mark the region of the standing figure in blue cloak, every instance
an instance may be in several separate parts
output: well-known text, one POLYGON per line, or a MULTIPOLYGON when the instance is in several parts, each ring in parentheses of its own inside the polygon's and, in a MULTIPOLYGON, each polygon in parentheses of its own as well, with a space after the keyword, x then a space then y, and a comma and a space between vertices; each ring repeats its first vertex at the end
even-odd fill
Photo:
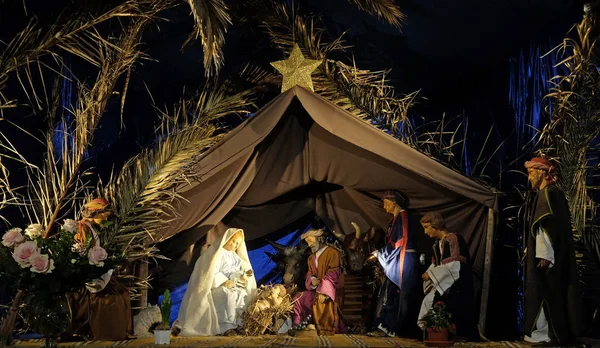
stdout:
POLYGON ((384 210, 393 216, 388 226, 386 237, 386 244, 380 249, 374 252, 370 258, 372 261, 375 257, 384 270, 386 277, 380 289, 372 327, 372 336, 381 336, 386 335, 391 336, 400 335, 409 336, 418 335, 418 328, 416 324, 419 309, 420 289, 419 265, 416 240, 413 229, 409 229, 408 218, 408 213, 405 209, 408 203, 406 198, 399 191, 388 191, 382 197, 384 210))

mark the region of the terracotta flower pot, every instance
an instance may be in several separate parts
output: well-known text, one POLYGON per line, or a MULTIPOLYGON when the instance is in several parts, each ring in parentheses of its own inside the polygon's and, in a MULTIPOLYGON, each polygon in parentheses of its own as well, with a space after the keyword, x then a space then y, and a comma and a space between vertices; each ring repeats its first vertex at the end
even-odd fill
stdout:
POLYGON ((439 332, 432 328, 427 328, 427 337, 428 341, 441 342, 443 342, 448 341, 449 335, 448 329, 446 328, 445 328, 440 331, 439 332))

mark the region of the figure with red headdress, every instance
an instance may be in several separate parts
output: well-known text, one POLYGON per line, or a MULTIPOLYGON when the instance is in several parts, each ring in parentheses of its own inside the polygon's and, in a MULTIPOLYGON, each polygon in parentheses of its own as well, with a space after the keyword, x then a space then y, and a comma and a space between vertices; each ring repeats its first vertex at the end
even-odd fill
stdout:
POLYGON ((536 193, 533 203, 526 217, 527 221, 525 235, 525 273, 524 326, 525 341, 536 343, 553 341, 559 344, 565 344, 581 334, 583 329, 581 299, 570 217, 569 206, 564 194, 555 184, 557 179, 555 165, 547 159, 536 157, 524 163, 528 173, 528 179, 536 193))

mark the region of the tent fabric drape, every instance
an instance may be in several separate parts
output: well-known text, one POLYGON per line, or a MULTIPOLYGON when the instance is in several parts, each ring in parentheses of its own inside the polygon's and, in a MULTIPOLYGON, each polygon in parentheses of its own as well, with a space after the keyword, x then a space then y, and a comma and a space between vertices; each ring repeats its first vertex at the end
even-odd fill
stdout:
POLYGON ((177 189, 186 200, 179 203, 180 218, 161 233, 159 246, 162 254, 174 260, 164 268, 170 270, 158 276, 162 283, 172 285, 185 282, 199 251, 193 246, 204 238, 210 243, 229 226, 244 229, 247 240, 261 238, 314 211, 333 230, 346 234, 354 233, 350 222, 355 221, 364 231, 371 226, 387 227, 389 216, 383 211, 380 197, 385 190, 395 189, 401 191, 409 198, 409 207, 416 220, 422 212, 439 211, 444 217, 450 230, 462 235, 468 243, 476 273, 482 274, 483 269, 487 228, 488 208, 497 209, 496 195, 487 188, 431 159, 311 92, 297 86, 279 96, 235 129, 203 155, 198 164, 198 175, 192 184, 177 189))

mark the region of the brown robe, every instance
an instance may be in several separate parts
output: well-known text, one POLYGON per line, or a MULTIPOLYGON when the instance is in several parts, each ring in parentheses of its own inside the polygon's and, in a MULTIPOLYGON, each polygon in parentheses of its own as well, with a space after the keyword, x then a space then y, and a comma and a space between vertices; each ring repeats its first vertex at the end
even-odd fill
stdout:
POLYGON ((339 272, 339 286, 335 289, 336 293, 334 302, 330 300, 323 303, 318 302, 318 296, 316 296, 313 305, 313 313, 315 324, 320 335, 332 335, 336 333, 335 330, 339 320, 338 311, 341 297, 337 296, 340 290, 343 286, 344 276, 340 268, 340 253, 335 249, 331 247, 327 247, 320 256, 317 269, 314 268, 316 255, 314 252, 309 258, 309 273, 314 275, 323 282, 324 277, 331 272, 339 272))
POLYGON ((346 328, 340 317, 340 304, 342 300, 344 277, 341 271, 340 265, 341 257, 339 251, 328 245, 318 258, 318 266, 315 268, 315 261, 316 253, 311 254, 308 260, 308 271, 306 277, 306 288, 311 289, 311 278, 315 277, 321 281, 315 290, 307 290, 296 295, 293 313, 295 317, 295 325, 310 311, 313 317, 316 328, 319 335, 331 335, 345 332, 346 328), (318 294, 326 294, 329 298, 324 303, 320 303, 318 299, 318 294))

